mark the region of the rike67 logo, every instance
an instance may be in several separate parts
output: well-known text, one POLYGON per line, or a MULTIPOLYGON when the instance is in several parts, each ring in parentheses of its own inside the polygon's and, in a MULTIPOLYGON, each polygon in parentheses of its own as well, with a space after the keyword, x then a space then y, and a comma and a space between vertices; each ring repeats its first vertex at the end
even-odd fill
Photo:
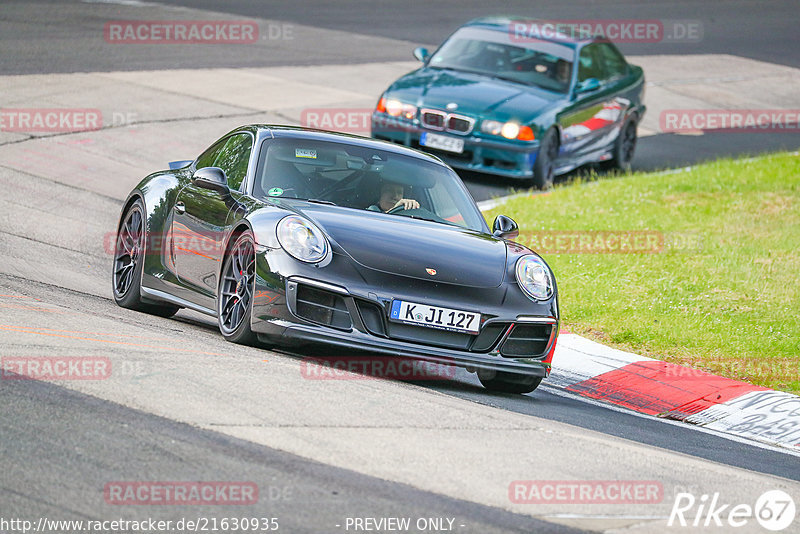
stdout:
POLYGON ((752 523, 753 519, 765 529, 774 532, 783 531, 793 524, 796 513, 796 505, 791 496, 782 490, 769 490, 756 499, 755 505, 723 503, 720 499, 720 493, 716 492, 711 496, 704 494, 698 499, 691 493, 678 493, 668 520, 668 526, 689 527, 724 527, 726 533, 731 528, 739 528, 752 523))

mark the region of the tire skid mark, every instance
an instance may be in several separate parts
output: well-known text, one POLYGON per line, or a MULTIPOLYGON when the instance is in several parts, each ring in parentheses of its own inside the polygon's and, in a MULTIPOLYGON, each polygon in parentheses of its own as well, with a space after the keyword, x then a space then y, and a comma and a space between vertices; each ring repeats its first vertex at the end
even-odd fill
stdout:
POLYGON ((12 304, 0 303, 0 308, 19 309, 31 311, 44 312, 50 313, 65 314, 69 314, 70 312, 61 311, 43 307, 39 306, 33 306, 21 304, 12 304))
MULTIPOLYGON (((49 328, 43 327, 21 327, 23 328, 27 328, 45 331, 73 334, 80 334, 96 336, 120 337, 125 338, 146 339, 150 341, 156 341, 171 342, 172 340, 168 338, 150 337, 145 337, 140 335, 126 334, 110 333, 104 332, 82 331, 49 328)), ((76 312, 77 315, 80 312, 76 312)), ((13 326, 12 324, 7 326, 13 326)))
POLYGON ((118 345, 122 345, 177 352, 201 354, 213 356, 225 356, 225 354, 219 353, 173 347, 129 342, 70 335, 60 333, 40 331, 45 329, 41 329, 17 325, 4 325, 0 324, 0 330, 30 334, 35 334, 45 336, 56 337, 86 341, 91 341, 118 345))

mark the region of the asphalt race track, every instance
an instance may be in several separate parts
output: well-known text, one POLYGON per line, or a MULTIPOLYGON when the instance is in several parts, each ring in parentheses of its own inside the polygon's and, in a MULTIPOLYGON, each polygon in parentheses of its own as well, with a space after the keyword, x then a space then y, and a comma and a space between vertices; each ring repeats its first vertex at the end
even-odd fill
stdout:
MULTIPOLYGON (((515 12, 526 17, 540 12, 528 2, 370 2, 188 1, 140 2, 136 0, 4 1, 0 8, 0 108, 77 108, 101 110, 105 123, 98 131, 28 134, 0 128, 0 352, 1 357, 95 357, 114 370, 102 380, 32 381, 4 374, 0 383, 0 533, 17 532, 2 520, 192 520, 232 517, 279 518, 279 532, 329 533, 363 531, 353 519, 409 517, 418 532, 694 532, 702 529, 666 525, 677 494, 719 495, 724 503, 753 505, 766 490, 780 489, 800 499, 800 463, 796 454, 597 404, 545 384, 526 397, 487 393, 472 374, 459 370, 454 379, 408 382, 351 376, 346 380, 309 380, 306 356, 226 344, 212 319, 183 310, 170 320, 119 309, 111 298, 109 244, 124 197, 140 178, 172 161, 193 156, 231 128, 246 122, 298 122, 309 107, 369 110, 388 82, 415 66, 409 52, 417 45, 434 46, 461 23, 480 14, 515 12), (255 18, 265 38, 253 45, 112 45, 102 38, 107 20, 205 20, 255 18), (517 480, 657 482, 663 490, 657 502, 579 505, 571 502, 513 503, 508 489, 517 480), (201 481, 255 484, 259 491, 256 504, 118 504, 103 493, 111 484, 135 482, 201 481)), ((797 133, 680 135, 658 131, 658 112, 671 108, 700 107, 800 108, 795 2, 732 2, 724 9, 716 2, 577 2, 542 5, 542 16, 564 18, 691 20, 703 24, 703 38, 695 43, 622 44, 622 50, 645 67, 650 118, 642 126, 635 169, 671 169, 722 156, 750 155, 800 146, 797 133)), ((477 201, 505 194, 520 185, 466 172, 464 178, 477 201)), ((754 519, 736 532, 765 532, 754 519)), ((74 526, 49 531, 79 532, 74 526)))

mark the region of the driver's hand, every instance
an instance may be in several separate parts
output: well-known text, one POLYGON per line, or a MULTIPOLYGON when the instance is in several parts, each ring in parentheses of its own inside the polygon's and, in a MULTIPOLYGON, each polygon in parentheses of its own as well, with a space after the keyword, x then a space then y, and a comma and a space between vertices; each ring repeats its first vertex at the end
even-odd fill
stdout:
POLYGON ((402 206, 402 210, 420 209, 420 206, 419 202, 413 199, 400 199, 395 205, 392 209, 395 209, 402 206))

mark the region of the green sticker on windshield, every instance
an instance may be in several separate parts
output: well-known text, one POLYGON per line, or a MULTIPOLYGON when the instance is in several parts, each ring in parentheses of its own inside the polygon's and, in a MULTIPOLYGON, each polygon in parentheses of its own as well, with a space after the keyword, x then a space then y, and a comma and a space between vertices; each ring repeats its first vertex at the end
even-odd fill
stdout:
POLYGON ((283 193, 283 189, 276 187, 269 189, 268 194, 270 196, 281 196, 283 193))

